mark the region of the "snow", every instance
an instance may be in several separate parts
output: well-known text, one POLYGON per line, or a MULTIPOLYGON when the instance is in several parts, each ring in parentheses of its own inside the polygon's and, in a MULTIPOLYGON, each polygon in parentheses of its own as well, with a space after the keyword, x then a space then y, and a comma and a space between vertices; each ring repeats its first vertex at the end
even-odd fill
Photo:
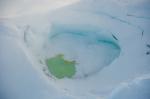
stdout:
POLYGON ((39 0, 35 4, 35 0, 27 0, 23 2, 16 0, 13 2, 7 1, 0 1, 0 4, 4 4, 8 6, 1 6, 0 23, 0 98, 5 99, 83 99, 149 99, 150 91, 150 66, 149 68, 150 60, 150 55, 146 54, 150 49, 147 45, 150 44, 150 28, 149 30, 150 21, 149 6, 150 2, 147 0, 131 0, 133 1, 125 0, 84 0, 39 0), (77 73, 74 78, 70 79, 71 78, 58 79, 52 76, 48 71, 42 71, 46 69, 45 59, 61 53, 65 53, 65 58, 71 60, 77 59, 79 63, 77 73), (94 70, 94 74, 90 76, 84 76, 93 72, 94 70), (38 61, 42 60, 42 64, 38 61))
POLYGON ((1 11, 0 16, 2 18, 8 18, 13 17, 30 14, 42 12, 44 12, 48 10, 52 10, 68 5, 76 2, 79 0, 54 0, 56 1, 52 0, 1 0, 0 7, 1 11))
POLYGON ((150 80, 149 76, 147 77, 140 77, 129 83, 124 83, 117 87, 112 93, 109 97, 111 97, 107 99, 128 99, 126 98, 131 99, 149 99, 150 97, 150 88, 149 83, 150 85, 150 80))
MULTIPOLYGON (((40 99, 45 98, 43 99, 48 99, 51 97, 58 99, 62 99, 63 96, 66 99, 67 99, 67 96, 61 95, 57 95, 62 93, 57 90, 57 89, 49 84, 47 79, 45 78, 43 74, 37 67, 33 67, 33 65, 37 66, 31 62, 28 57, 28 53, 26 51, 27 49, 21 44, 19 40, 17 40, 13 37, 9 36, 2 36, 1 34, 0 41, 1 42, 0 45, 1 45, 0 52, 1 57, 0 58, 0 71, 1 69, 0 75, 1 83, 0 81, 1 88, 0 93, 2 90, 2 94, 7 98, 2 98, 5 99, 40 99)), ((12 32, 13 31, 8 28, 4 28, 9 32, 4 32, 9 35, 10 32, 12 32)), ((2 34, 3 32, 2 30, 0 33, 2 34)))

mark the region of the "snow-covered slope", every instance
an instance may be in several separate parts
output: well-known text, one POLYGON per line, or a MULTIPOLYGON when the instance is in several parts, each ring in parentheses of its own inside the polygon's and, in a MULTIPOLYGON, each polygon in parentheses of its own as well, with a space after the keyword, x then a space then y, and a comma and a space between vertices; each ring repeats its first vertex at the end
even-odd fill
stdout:
POLYGON ((150 8, 148 0, 89 0, 49 0, 39 0, 36 2, 32 0, 23 1, 27 3, 15 1, 14 3, 7 0, 2 2, 9 6, 2 6, 0 17, 0 81, 0 98, 5 99, 128 99, 149 99, 150 91, 150 38, 150 31, 149 27, 150 23, 150 16, 149 12, 150 8), (66 59, 77 62, 76 69, 76 74, 71 78, 56 79, 48 70, 44 59, 50 58, 58 54, 62 54, 63 53, 66 59))

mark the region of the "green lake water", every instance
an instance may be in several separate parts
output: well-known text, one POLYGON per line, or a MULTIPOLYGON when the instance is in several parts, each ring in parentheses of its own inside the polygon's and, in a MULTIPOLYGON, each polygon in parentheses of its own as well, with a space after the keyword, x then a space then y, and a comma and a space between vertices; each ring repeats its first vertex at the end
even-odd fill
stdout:
POLYGON ((64 59, 64 55, 62 54, 58 54, 60 55, 56 55, 55 57, 50 58, 46 60, 46 64, 48 67, 49 72, 57 78, 62 79, 60 78, 68 77, 66 78, 71 78, 75 75, 76 71, 75 64, 77 63, 75 61, 71 61, 67 60, 64 59))

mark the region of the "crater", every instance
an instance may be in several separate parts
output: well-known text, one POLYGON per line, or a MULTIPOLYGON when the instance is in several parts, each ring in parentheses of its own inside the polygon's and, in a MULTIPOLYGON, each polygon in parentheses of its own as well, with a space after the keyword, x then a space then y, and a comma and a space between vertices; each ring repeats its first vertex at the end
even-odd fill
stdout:
MULTIPOLYGON (((46 35, 41 33, 41 34, 34 35, 34 40, 28 40, 28 45, 32 45, 30 47, 40 62, 38 63, 42 65, 42 68, 45 68, 46 74, 50 75, 50 77, 54 77, 60 79, 67 78, 71 79, 82 78, 88 77, 94 75, 99 72, 104 68, 109 65, 120 55, 121 49, 119 45, 119 39, 117 38, 108 31, 104 29, 102 29, 100 24, 98 20, 98 17, 92 14, 79 14, 75 12, 68 12, 64 15, 65 12, 61 11, 61 12, 54 11, 56 12, 51 16, 50 25, 51 23, 50 31, 46 35)), ((31 39, 33 38, 31 37, 27 37, 31 39)))
MULTIPOLYGON (((46 47, 47 50, 49 55, 49 59, 59 59, 54 61, 51 64, 47 62, 47 65, 50 72, 53 76, 53 68, 49 68, 53 66, 56 68, 57 68, 55 72, 57 72, 62 73, 61 76, 65 75, 65 71, 63 74, 61 70, 62 68, 69 72, 71 72, 73 75, 67 78, 81 78, 88 77, 95 74, 100 71, 105 67, 112 63, 119 55, 121 50, 119 45, 117 41, 111 36, 111 33, 108 37, 109 32, 108 34, 106 31, 99 30, 101 31, 88 31, 83 29, 81 25, 82 31, 81 29, 77 30, 77 28, 72 28, 77 26, 70 26, 70 28, 68 29, 64 26, 66 25, 61 25, 59 24, 58 26, 56 25, 53 26, 51 32, 49 36, 48 43, 46 47), (67 60, 69 61, 65 63, 74 63, 69 65, 75 66, 70 70, 65 67, 66 66, 68 65, 63 62, 64 61, 65 61, 67 60), (62 55, 63 55, 65 59, 60 60, 61 57, 62 59, 62 55), (53 64, 60 64, 58 65, 60 66, 54 66, 53 64), (61 62, 63 63, 59 62, 59 61, 63 61, 61 62)), ((59 78, 63 78, 65 77, 61 77, 59 78)))

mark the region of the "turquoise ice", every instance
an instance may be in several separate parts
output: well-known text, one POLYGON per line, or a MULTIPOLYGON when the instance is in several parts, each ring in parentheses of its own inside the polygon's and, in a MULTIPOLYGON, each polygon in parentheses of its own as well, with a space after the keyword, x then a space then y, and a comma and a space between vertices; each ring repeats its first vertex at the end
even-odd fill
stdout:
POLYGON ((68 12, 66 16, 61 15, 59 11, 57 15, 57 12, 53 14, 52 19, 52 23, 50 32, 48 35, 48 39, 46 43, 46 47, 42 49, 47 53, 47 58, 55 57, 56 55, 63 54, 65 59, 71 60, 76 62, 75 66, 76 68, 76 72, 74 76, 71 78, 81 78, 90 76, 95 74, 100 71, 105 67, 107 66, 119 56, 121 49, 119 45, 119 43, 112 35, 109 31, 102 29, 101 29, 99 25, 94 25, 95 21, 93 19, 96 17, 90 13, 88 17, 90 20, 88 20, 83 16, 88 13, 81 14, 80 17, 79 22, 78 20, 74 21, 76 17, 78 17, 77 13, 72 11, 73 12, 68 12), (63 19, 69 19, 67 20, 63 21, 65 20, 63 19), (60 17, 57 16, 62 16, 60 17))

